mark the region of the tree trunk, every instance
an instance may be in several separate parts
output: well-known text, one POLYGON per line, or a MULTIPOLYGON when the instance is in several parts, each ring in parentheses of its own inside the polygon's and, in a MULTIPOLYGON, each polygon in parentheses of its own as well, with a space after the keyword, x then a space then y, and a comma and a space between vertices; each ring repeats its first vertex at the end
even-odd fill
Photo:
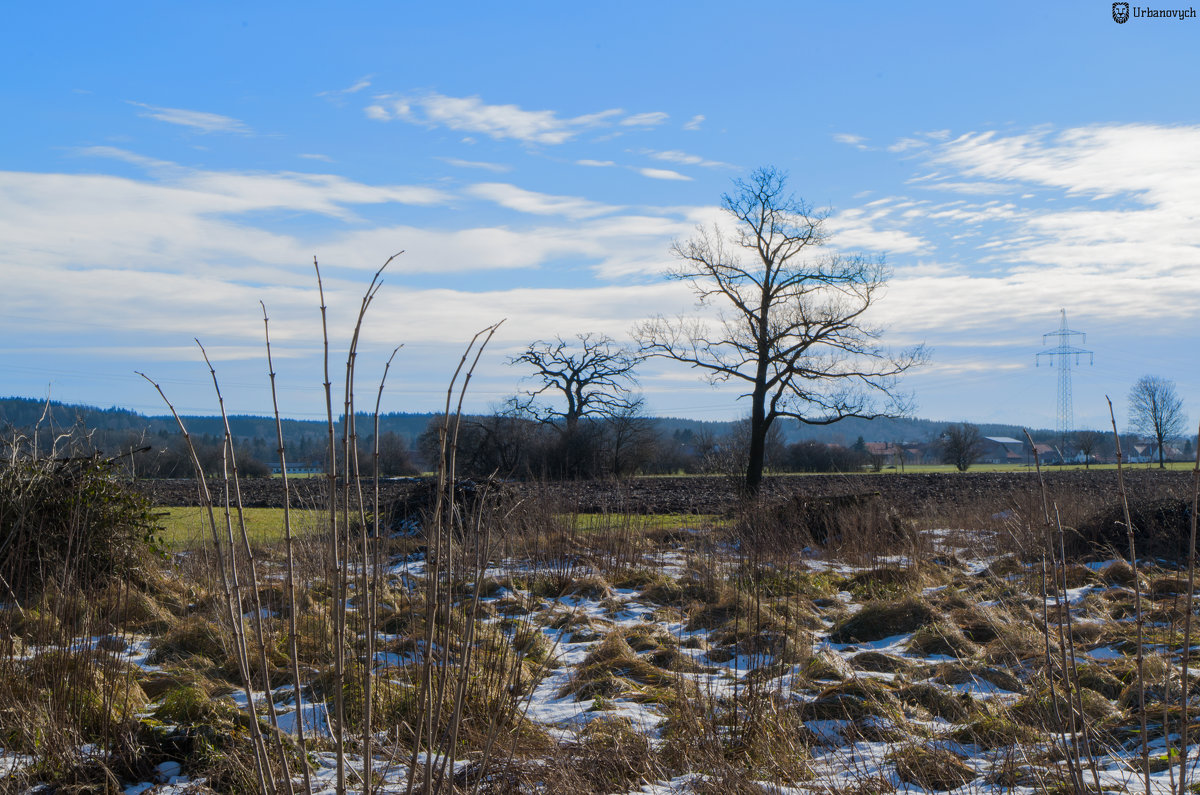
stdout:
POLYGON ((1158 451, 1159 463, 1160 469, 1165 469, 1164 454, 1163 448, 1164 444, 1164 440, 1159 436, 1158 443, 1158 451))
POLYGON ((761 393, 756 389, 752 396, 752 405, 750 437, 745 485, 746 495, 752 497, 759 493, 763 476, 765 453, 765 441, 767 433, 767 422, 765 412, 765 392, 761 393))

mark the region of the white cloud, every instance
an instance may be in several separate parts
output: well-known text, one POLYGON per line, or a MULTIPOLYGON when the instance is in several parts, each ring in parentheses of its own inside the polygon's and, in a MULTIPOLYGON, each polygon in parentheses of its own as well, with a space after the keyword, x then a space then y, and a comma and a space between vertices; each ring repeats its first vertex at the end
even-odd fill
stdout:
POLYGON ((143 103, 131 101, 129 104, 145 109, 139 115, 172 124, 188 127, 204 133, 220 132, 242 134, 249 134, 253 131, 243 122, 234 118, 213 113, 183 109, 153 106, 143 103))
POLYGON ((691 131, 699 130, 702 124, 706 119, 705 115, 698 114, 694 116, 687 122, 683 125, 683 129, 691 131))
POLYGON ((336 98, 357 93, 364 90, 372 85, 370 74, 359 79, 346 88, 319 92, 316 96, 336 98))
POLYGON ((383 121, 395 119, 428 126, 443 126, 454 130, 485 134, 498 140, 511 139, 525 142, 551 145, 564 143, 586 130, 612 123, 624 111, 614 109, 562 119, 556 112, 548 110, 533 111, 525 110, 516 105, 487 105, 478 96, 459 98, 432 93, 414 97, 381 97, 365 111, 370 118, 383 121))
POLYGON ((620 121, 620 126, 657 126, 666 122, 669 118, 669 114, 662 112, 647 112, 628 116, 620 121))
POLYGON ((691 181, 692 178, 675 171, 666 169, 648 168, 640 168, 636 170, 642 175, 649 178, 663 180, 691 181))
POLYGON ((327 155, 316 153, 301 153, 299 157, 306 159, 322 161, 323 162, 333 162, 333 158, 327 155))
POLYGON ((1013 186, 995 182, 939 180, 940 181, 928 181, 920 183, 919 187, 926 189, 946 191, 968 194, 985 195, 994 195, 1014 192, 1013 186))
POLYGON ((541 215, 562 215, 572 218, 585 218, 614 213, 623 208, 603 204, 576 197, 550 195, 526 190, 510 184, 500 183, 480 183, 466 188, 468 194, 520 212, 541 215))
POLYGON ((832 136, 834 141, 840 143, 852 146, 856 148, 864 150, 868 148, 865 144, 866 138, 860 135, 848 133, 836 133, 832 136))
POLYGON ((178 167, 175 163, 145 156, 116 147, 108 146, 93 146, 76 149, 76 153, 82 156, 99 157, 114 159, 133 164, 148 170, 156 170, 160 171, 177 169, 178 167))
POLYGON ((444 162, 455 167, 477 169, 489 171, 496 173, 505 173, 512 170, 512 166, 504 164, 480 161, 474 161, 451 157, 437 158, 444 162))
POLYGON ((379 121, 399 120, 430 127, 442 127, 463 132, 483 134, 498 140, 516 140, 531 144, 559 145, 573 139, 586 131, 616 125, 626 127, 652 127, 662 124, 669 116, 661 111, 627 115, 624 110, 615 108, 572 117, 562 117, 553 110, 526 110, 515 104, 495 105, 486 104, 479 96, 451 97, 435 92, 420 95, 379 95, 374 103, 364 109, 368 118, 379 121))
POLYGON ((608 160, 581 159, 575 161, 576 165, 591 167, 612 167, 617 165, 614 161, 608 160))
POLYGON ((927 142, 905 136, 887 147, 888 152, 898 153, 927 146, 927 142))
POLYGON ((887 206, 880 207, 869 204, 862 208, 850 208, 828 218, 827 226, 832 236, 831 244, 839 249, 862 249, 886 253, 912 253, 929 248, 929 243, 906 230, 904 224, 892 218, 892 209, 887 206))
POLYGON ((908 327, 963 330, 995 328, 998 316, 1008 325, 1049 316, 1065 302, 1111 324, 1150 322, 1165 334, 1200 315, 1200 226, 1196 222, 1193 199, 1200 194, 1200 127, 1135 124, 1010 133, 925 134, 929 139, 943 138, 919 155, 937 170, 909 182, 924 191, 964 194, 968 197, 945 202, 885 200, 847 213, 851 222, 866 221, 871 230, 885 230, 899 222, 906 233, 925 241, 939 239, 939 250, 912 248, 954 268, 897 268, 886 305, 908 327), (985 197, 1003 192, 1014 196, 1003 201, 985 197))
POLYGON ((677 150, 659 151, 646 149, 640 151, 645 155, 658 160, 685 165, 695 165, 710 168, 733 168, 732 164, 707 159, 702 157, 677 150))

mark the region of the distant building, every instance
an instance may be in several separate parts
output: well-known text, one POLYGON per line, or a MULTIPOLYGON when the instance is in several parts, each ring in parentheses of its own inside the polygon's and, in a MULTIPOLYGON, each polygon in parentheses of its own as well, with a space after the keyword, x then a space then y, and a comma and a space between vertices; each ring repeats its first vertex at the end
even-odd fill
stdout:
POLYGON ((1027 459, 1024 443, 1016 439, 998 436, 999 437, 983 437, 984 446, 978 462, 989 464, 1024 464, 1027 459))
MULTIPOLYGON (((1059 465, 1065 462, 1060 450, 1052 445, 1044 444, 1034 444, 1034 449, 1037 453, 1039 463, 1049 465, 1059 465)), ((1032 459, 1027 463, 1033 464, 1032 459)))
MULTIPOLYGON (((288 462, 287 467, 287 474, 294 475, 322 474, 326 471, 324 464, 311 462, 288 462)), ((277 476, 282 474, 282 469, 278 461, 269 464, 271 474, 277 476)))

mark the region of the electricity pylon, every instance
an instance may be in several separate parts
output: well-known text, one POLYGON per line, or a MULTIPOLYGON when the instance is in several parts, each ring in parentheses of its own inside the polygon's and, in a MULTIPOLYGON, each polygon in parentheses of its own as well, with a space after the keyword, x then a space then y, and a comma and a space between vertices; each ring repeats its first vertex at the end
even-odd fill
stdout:
POLYGON ((1070 330, 1067 325, 1065 307, 1061 312, 1061 322, 1058 330, 1043 334, 1043 345, 1051 338, 1057 338, 1058 344, 1037 353, 1035 357, 1035 366, 1039 366, 1042 356, 1047 357, 1052 368, 1057 358, 1059 367, 1058 382, 1057 431, 1061 448, 1065 451, 1065 444, 1069 435, 1073 432, 1073 407, 1071 374, 1072 370, 1072 362, 1079 364, 1081 357, 1086 354, 1089 358, 1089 365, 1095 361, 1093 351, 1071 346, 1071 336, 1081 336, 1081 342, 1086 342, 1086 333, 1070 330))

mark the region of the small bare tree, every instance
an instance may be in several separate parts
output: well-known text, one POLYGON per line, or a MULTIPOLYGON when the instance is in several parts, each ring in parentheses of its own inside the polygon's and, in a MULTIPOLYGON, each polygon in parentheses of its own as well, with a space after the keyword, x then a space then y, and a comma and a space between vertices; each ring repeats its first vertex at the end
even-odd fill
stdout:
POLYGON ((806 424, 825 425, 850 417, 872 418, 906 413, 909 401, 895 390, 897 377, 926 359, 921 345, 894 355, 880 345, 881 331, 870 324, 866 312, 882 295, 888 273, 881 260, 858 255, 816 253, 829 239, 823 225, 827 217, 787 191, 785 174, 772 168, 759 168, 746 181, 736 180, 734 194, 723 196, 723 207, 734 228, 701 229, 692 240, 674 245, 673 252, 681 264, 667 275, 690 284, 701 305, 715 304, 722 310, 714 324, 699 318, 654 318, 638 325, 635 332, 644 353, 674 359, 704 371, 711 382, 744 382, 750 402, 751 428, 745 476, 746 492, 756 493, 762 480, 767 434, 776 419, 788 416, 806 424))
POLYGON ((1085 469, 1090 469, 1090 462, 1098 450, 1104 439, 1104 435, 1098 431, 1086 430, 1082 430, 1075 433, 1075 442, 1080 452, 1084 457, 1085 469))
POLYGON ((1166 440, 1180 435, 1183 430, 1185 419, 1182 409, 1182 401, 1177 392, 1174 382, 1160 377, 1147 375, 1139 379, 1131 389, 1129 396, 1130 406, 1130 420, 1132 427, 1141 433, 1156 438, 1160 468, 1165 468, 1164 447, 1166 440))
POLYGON ((943 463, 954 464, 958 471, 964 472, 979 459, 983 451, 983 438, 978 427, 970 423, 960 423, 948 426, 944 431, 940 440, 940 444, 943 463))

